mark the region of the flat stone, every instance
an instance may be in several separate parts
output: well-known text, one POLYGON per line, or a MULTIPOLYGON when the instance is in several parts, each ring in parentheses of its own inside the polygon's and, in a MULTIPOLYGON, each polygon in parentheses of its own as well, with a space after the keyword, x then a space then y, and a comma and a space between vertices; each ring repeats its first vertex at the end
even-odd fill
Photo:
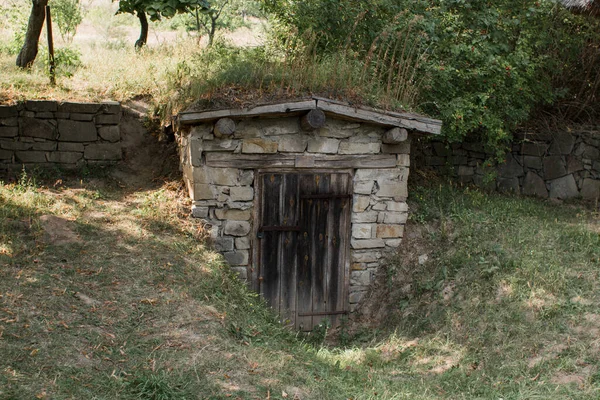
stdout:
POLYGON ((246 250, 251 248, 250 238, 246 236, 247 237, 239 237, 235 238, 235 248, 239 250, 246 250))
POLYGON ((584 158, 592 160, 598 160, 600 157, 600 151, 598 148, 588 145, 586 145, 584 151, 582 155, 582 158, 584 158))
POLYGON ((230 190, 230 199, 233 201, 249 201, 254 199, 254 191, 252 187, 232 187, 230 190))
POLYGON ((600 196, 600 180, 585 178, 583 182, 581 190, 581 195, 584 199, 589 200, 597 200, 600 196))
POLYGON ((84 153, 76 152, 59 152, 57 151, 55 152, 48 153, 48 161, 54 163, 63 163, 72 164, 76 163, 82 159, 84 153))
POLYGON ((405 167, 409 167, 410 165, 410 155, 408 154, 397 154, 397 165, 400 166, 405 167))
POLYGON ((337 154, 340 143, 340 140, 336 139, 329 138, 323 137, 316 137, 308 140, 308 145, 307 152, 312 153, 337 154))
POLYGON ((523 159, 523 163, 526 168, 529 168, 538 170, 542 169, 542 158, 537 156, 524 156, 523 159))
POLYGON ((119 143, 110 144, 104 143, 98 144, 90 144, 85 147, 84 153, 84 157, 88 160, 101 160, 105 161, 116 160, 120 160, 122 156, 121 144, 119 143))
POLYGON ((354 134, 353 130, 349 129, 345 129, 340 126, 331 125, 328 120, 325 126, 316 130, 315 132, 318 136, 325 137, 341 139, 349 138, 354 134))
POLYGON ((58 120, 59 141, 74 142, 93 142, 98 139, 96 127, 93 122, 87 122, 67 120, 58 120))
POLYGON ((408 217, 408 213, 404 212, 380 212, 378 217, 378 221, 387 224, 405 224, 408 217))
POLYGON ((358 213, 362 213, 369 206, 370 202, 370 196, 356 195, 354 195, 353 200, 353 212, 358 213))
POLYGON ((525 155, 536 156, 540 157, 541 156, 545 155, 549 147, 549 145, 545 143, 533 143, 529 142, 527 143, 523 143, 521 151, 521 154, 525 155))
POLYGON ((369 211, 367 212, 353 212, 351 217, 352 223, 373 223, 377 221, 378 217, 378 212, 376 211, 369 211))
POLYGON ((233 152, 237 148, 239 144, 239 140, 229 139, 218 139, 216 140, 199 142, 203 151, 214 152, 223 152, 221 151, 229 152, 233 152))
POLYGON ((26 117, 22 117, 21 122, 21 136, 28 137, 34 137, 48 139, 52 140, 56 138, 56 132, 54 127, 49 122, 40 120, 34 118, 26 117))
POLYGON ((0 126, 0 137, 14 137, 18 136, 19 130, 18 132, 18 127, 14 127, 0 126))
POLYGON ((17 162, 24 163, 43 163, 47 162, 46 156, 46 152, 40 151, 17 151, 15 154, 17 162))
POLYGON ((382 257, 382 253, 379 251, 374 251, 371 250, 367 251, 352 251, 352 262, 359 263, 369 263, 378 261, 382 257))
POLYGON ((18 118, 14 117, 15 118, 4 118, 0 119, 0 127, 18 127, 18 118))
POLYGON ((299 119, 295 117, 289 118, 265 119, 261 121, 263 131, 265 136, 278 135, 287 135, 296 133, 300 132, 299 119))
POLYGON ((234 247, 234 238, 232 237, 217 237, 214 241, 214 249, 220 252, 227 251, 233 251, 234 247))
POLYGON ((282 136, 279 140, 278 148, 279 152, 296 152, 301 153, 306 150, 308 141, 308 137, 303 135, 290 135, 288 136, 282 136))
POLYGON ((212 200, 216 198, 216 194, 213 185, 207 184, 201 184, 197 183, 193 185, 193 200, 212 200))
POLYGON ((222 220, 246 221, 251 220, 252 214, 251 210, 245 210, 229 209, 219 208, 215 210, 215 215, 217 219, 222 220))
POLYGON ((378 154, 380 151, 380 147, 381 147, 380 143, 368 143, 346 142, 344 141, 339 144, 339 154, 349 155, 352 154, 378 154))
POLYGON ((53 151, 57 149, 57 142, 53 141, 47 141, 43 142, 37 142, 31 143, 31 148, 32 150, 43 151, 53 151))
POLYGON ((358 224, 354 223, 356 224, 352 224, 352 237, 356 239, 370 239, 372 236, 372 225, 370 224, 358 224))
POLYGON ((224 234, 229 235, 241 237, 242 236, 246 236, 250 232, 251 226, 249 222, 245 221, 225 221, 224 234))
POLYGON ((408 169, 404 168, 389 168, 385 169, 357 169, 355 175, 354 180, 355 182, 364 181, 370 181, 377 180, 378 182, 391 181, 404 181, 407 175, 408 169))
POLYGON ((122 109, 122 108, 120 103, 115 101, 106 101, 101 103, 101 107, 102 111, 106 114, 120 114, 122 109))
POLYGON ((249 257, 249 252, 245 250, 237 250, 229 252, 224 252, 223 255, 227 262, 231 265, 248 265, 249 257))
POLYGON ((407 141, 402 143, 394 145, 386 144, 382 144, 381 147, 381 152, 385 154, 410 154, 410 141, 407 141))
POLYGON ((575 142, 575 136, 565 131, 560 131, 553 134, 553 140, 549 150, 549 154, 554 155, 566 155, 572 153, 575 142))
POLYGON ((523 182, 523 195, 534 196, 544 198, 548 198, 548 191, 545 184, 544 180, 540 176, 530 170, 526 175, 523 182))
POLYGON ((264 139, 260 138, 249 138, 243 140, 242 145, 242 153, 249 154, 272 154, 277 153, 278 148, 278 144, 277 142, 264 139))
POLYGON ((408 204, 405 202, 388 201, 386 202, 387 206, 387 210, 389 211, 404 212, 408 212, 408 204))
POLYGON ((570 155, 569 154, 566 158, 567 168, 566 166, 567 172, 567 174, 572 174, 572 173, 580 171, 584 169, 583 164, 580 159, 570 155))
POLYGON ((207 218, 208 216, 209 208, 207 207, 202 207, 194 205, 192 208, 191 212, 191 216, 194 218, 207 218))
POLYGON ((362 182, 357 182, 354 186, 354 193, 357 194, 363 194, 367 195, 372 193, 373 187, 375 182, 373 181, 360 181, 362 182))
POLYGON ((15 106, 0 106, 0 118, 9 118, 16 117, 19 115, 18 108, 15 106))
POLYGON ((121 135, 119 126, 103 126, 99 128, 98 129, 98 133, 100 137, 104 140, 111 142, 117 142, 121 139, 121 135))
POLYGON ((458 167, 457 171, 457 175, 460 176, 470 176, 474 175, 474 168, 472 167, 462 165, 458 167))
POLYGON ((58 145, 58 151, 77 152, 82 152, 84 151, 84 147, 83 143, 75 143, 63 142, 59 142, 58 145))
POLYGON ((351 292, 349 296, 349 302, 352 304, 360 303, 366 293, 366 291, 354 291, 356 292, 351 292))
POLYGON ((550 198, 567 199, 577 197, 579 194, 578 188, 573 175, 566 175, 566 176, 550 181, 550 192, 549 194, 550 198))
POLYGON ((512 154, 508 153, 506 156, 506 162, 499 167, 498 170, 499 176, 503 178, 513 178, 518 177, 523 175, 523 168, 513 156, 512 154))
POLYGON ((404 230, 404 225, 386 224, 377 224, 376 238, 402 238, 404 230))
POLYGON ((100 109, 102 105, 98 103, 89 103, 67 102, 63 102, 58 107, 58 111, 65 113, 77 113, 94 114, 101 110, 100 109))
POLYGON ((376 193, 377 196, 382 197, 405 198, 408 196, 407 186, 406 182, 388 182, 390 183, 379 184, 379 189, 376 193))
POLYGON ((402 239, 386 239, 385 242, 388 247, 396 248, 400 246, 402 242, 402 239))
POLYGON ((38 112, 56 112, 58 107, 56 101, 38 100, 30 100, 25 102, 25 109, 29 111, 38 112))
POLYGON ((34 142, 30 142, 14 141, 3 140, 1 141, 0 142, 0 147, 4 149, 11 150, 16 150, 20 151, 31 150, 34 142))
POLYGON ((387 204, 384 202, 378 202, 375 204, 371 206, 372 210, 381 211, 385 211, 387 208, 387 204))
POLYGON ((92 121, 94 117, 94 115, 92 114, 72 113, 70 114, 70 118, 71 120, 80 121, 92 121))
POLYGON ((96 124, 105 125, 118 125, 121 119, 121 114, 100 114, 95 117, 95 122, 96 124))
POLYGON ((356 239, 352 239, 351 242, 351 247, 354 249, 363 249, 380 248, 384 248, 385 246, 385 242, 381 239, 370 239, 364 240, 356 239))
POLYGON ((35 118, 40 119, 54 119, 55 117, 54 113, 52 112, 36 112, 35 114, 35 118))
POLYGON ((254 180, 254 171, 252 170, 244 170, 240 172, 239 180, 239 184, 242 186, 250 186, 253 184, 254 180))
POLYGON ((350 281, 350 285, 368 286, 371 282, 371 272, 369 271, 353 271, 351 272, 350 281))
POLYGON ((0 160, 7 161, 8 161, 12 160, 13 152, 8 150, 0 150, 0 160))
POLYGON ((563 176, 567 175, 567 170, 566 172, 565 164, 561 156, 550 156, 544 158, 543 162, 544 170, 544 179, 549 180, 555 179, 563 176))

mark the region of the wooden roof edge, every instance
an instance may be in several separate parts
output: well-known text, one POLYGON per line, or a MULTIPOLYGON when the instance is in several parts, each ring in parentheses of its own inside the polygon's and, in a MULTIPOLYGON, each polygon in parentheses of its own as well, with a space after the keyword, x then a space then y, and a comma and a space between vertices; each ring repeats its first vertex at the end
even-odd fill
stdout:
POLYGON ((239 118, 247 118, 261 116, 272 116, 291 115, 317 108, 322 110, 327 114, 331 114, 343 118, 361 122, 367 122, 379 125, 405 128, 427 134, 440 134, 442 121, 413 114, 385 111, 367 107, 360 107, 338 101, 317 97, 310 100, 264 105, 243 109, 230 109, 193 112, 182 112, 177 115, 177 122, 181 125, 191 125, 196 123, 207 122, 224 117, 239 118))

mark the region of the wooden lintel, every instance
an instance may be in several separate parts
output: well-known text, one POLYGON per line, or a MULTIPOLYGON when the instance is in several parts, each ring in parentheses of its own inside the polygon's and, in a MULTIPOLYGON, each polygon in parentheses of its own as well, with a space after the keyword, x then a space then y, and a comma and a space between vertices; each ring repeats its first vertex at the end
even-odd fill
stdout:
POLYGON ((210 167, 252 169, 280 167, 291 167, 300 169, 307 168, 339 169, 354 168, 392 168, 397 166, 397 157, 391 154, 381 155, 306 155, 280 154, 259 154, 255 155, 223 153, 206 153, 206 165, 210 167))

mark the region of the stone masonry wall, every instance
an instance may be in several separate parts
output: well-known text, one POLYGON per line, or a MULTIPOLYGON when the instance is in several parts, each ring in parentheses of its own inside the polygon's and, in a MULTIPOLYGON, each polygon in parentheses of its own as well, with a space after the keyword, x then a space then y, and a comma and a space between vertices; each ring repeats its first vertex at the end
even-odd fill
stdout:
POLYGON ((120 104, 115 102, 97 103, 61 103, 54 101, 27 101, 16 105, 0 106, 0 170, 5 170, 23 165, 44 165, 55 164, 67 167, 73 167, 88 163, 103 163, 121 160, 121 134, 119 124, 122 113, 120 104))
POLYGON ((237 168, 208 167, 206 159, 212 154, 253 155, 267 154, 289 156, 292 161, 291 167, 283 161, 281 167, 287 170, 303 169, 293 162, 294 155, 299 160, 325 160, 331 156, 368 156, 385 155, 393 161, 384 167, 371 166, 353 169, 353 206, 351 216, 350 282, 349 295, 350 309, 354 310, 364 295, 388 252, 399 246, 403 235, 408 209, 406 202, 409 165, 410 139, 397 145, 382 144, 382 137, 386 129, 372 125, 345 121, 328 118, 325 126, 312 132, 305 132, 300 129, 298 117, 237 120, 237 128, 232 138, 220 139, 214 136, 212 123, 194 126, 188 131, 178 132, 182 169, 193 203, 192 216, 204 219, 212 228, 211 232, 216 247, 243 279, 249 279, 255 235, 252 217, 255 204, 255 170, 241 166, 237 168))
POLYGON ((416 143, 413 153, 413 166, 419 169, 432 169, 442 174, 454 177, 463 182, 503 192, 511 192, 544 198, 566 199, 580 197, 593 201, 600 197, 600 128, 579 128, 571 131, 535 132, 537 133, 521 132, 517 133, 504 163, 496 166, 488 162, 493 156, 486 152, 481 144, 471 138, 462 143, 448 144, 440 140, 422 140, 416 143))

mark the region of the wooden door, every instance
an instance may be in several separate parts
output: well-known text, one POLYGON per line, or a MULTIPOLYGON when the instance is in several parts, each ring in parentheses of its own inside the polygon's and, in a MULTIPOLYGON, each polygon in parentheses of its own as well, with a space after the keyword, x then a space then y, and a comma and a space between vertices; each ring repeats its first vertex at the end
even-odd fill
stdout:
POLYGON ((339 323, 339 317, 347 312, 349 273, 348 259, 351 200, 351 175, 347 173, 270 173, 259 173, 260 186, 259 223, 257 232, 258 254, 258 273, 256 286, 273 309, 280 314, 285 323, 302 330, 310 330, 325 319, 334 327, 339 323))

